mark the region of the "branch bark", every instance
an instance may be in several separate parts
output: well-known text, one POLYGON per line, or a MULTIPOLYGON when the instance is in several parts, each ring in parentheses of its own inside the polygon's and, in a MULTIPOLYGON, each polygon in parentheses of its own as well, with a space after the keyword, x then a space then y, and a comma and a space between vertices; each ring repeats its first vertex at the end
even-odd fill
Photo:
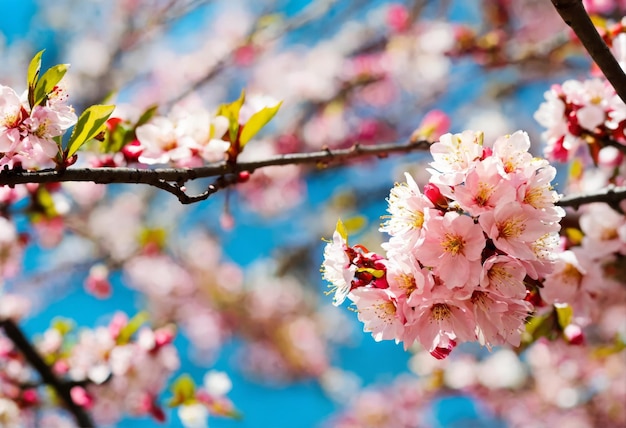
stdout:
POLYGON ((594 61, 614 88, 621 99, 626 103, 626 75, 604 41, 597 31, 589 16, 583 6, 582 0, 552 0, 553 5, 565 23, 570 26, 594 61))
POLYGON ((316 164, 322 166, 357 158, 369 156, 385 157, 393 153, 407 153, 412 151, 429 149, 431 143, 427 141, 414 141, 402 144, 384 144, 365 146, 357 144, 347 149, 327 150, 308 153, 299 153, 280 155, 257 161, 231 163, 223 161, 196 168, 165 168, 149 169, 127 168, 69 168, 65 170, 46 169, 37 171, 28 171, 5 169, 0 172, 0 185, 13 186, 17 184, 66 182, 75 181, 101 183, 99 184, 122 183, 146 184, 159 188, 175 195, 183 203, 188 204, 206 199, 212 194, 237 182, 237 173, 244 171, 252 172, 258 169, 271 166, 316 164), (219 177, 205 192, 198 195, 190 196, 185 193, 184 184, 189 181, 209 177, 219 177))
POLYGON ((577 195, 572 195, 563 197, 555 204, 564 207, 572 207, 577 209, 582 205, 597 202, 601 202, 609 204, 613 208, 620 212, 623 212, 619 206, 620 201, 626 200, 626 186, 614 187, 616 186, 611 186, 592 193, 577 195))
POLYGON ((0 325, 4 330, 7 337, 11 340, 24 356, 31 366, 38 372, 41 377, 42 381, 51 386, 65 404, 68 410, 73 416, 78 426, 82 428, 87 428, 95 426, 87 412, 72 400, 70 392, 71 388, 74 384, 63 382, 53 374, 52 370, 45 362, 15 322, 9 319, 0 320, 0 325))

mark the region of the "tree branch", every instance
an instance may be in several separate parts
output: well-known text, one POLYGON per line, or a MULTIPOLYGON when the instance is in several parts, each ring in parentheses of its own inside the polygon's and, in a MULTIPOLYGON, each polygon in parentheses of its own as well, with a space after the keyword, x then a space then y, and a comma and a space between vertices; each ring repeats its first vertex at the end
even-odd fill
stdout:
POLYGON ((82 428, 87 428, 95 426, 87 412, 72 400, 70 392, 71 388, 75 384, 64 383, 54 375, 50 367, 44 361, 23 333, 15 322, 9 319, 0 320, 0 325, 4 330, 6 335, 15 345, 34 369, 38 372, 41 377, 42 381, 51 386, 65 404, 69 412, 71 412, 78 426, 82 428))
POLYGON ((65 170, 46 169, 37 171, 25 171, 6 168, 0 172, 0 185, 12 185, 30 183, 79 182, 91 182, 103 184, 118 183, 148 184, 173 194, 183 203, 188 204, 206 199, 212 194, 237 182, 237 173, 244 171, 252 172, 258 169, 271 166, 316 164, 322 166, 357 158, 369 156, 385 157, 393 153, 406 153, 417 150, 427 150, 431 143, 427 141, 416 141, 402 144, 385 144, 365 146, 357 144, 347 149, 325 150, 317 152, 279 155, 264 160, 233 163, 223 161, 196 168, 164 168, 150 169, 128 168, 69 168, 65 170), (185 193, 184 184, 189 181, 209 177, 220 177, 201 195, 190 196, 185 193))
POLYGON ((551 0, 554 6, 565 23, 570 26, 580 40, 587 51, 616 91, 620 98, 626 103, 626 76, 624 72, 606 44, 598 33, 594 25, 586 11, 581 0, 551 0))
POLYGON ((623 212, 619 206, 620 202, 626 199, 626 186, 617 187, 613 186, 609 186, 596 192, 587 194, 573 195, 563 197, 555 204, 564 207, 572 207, 577 209, 582 205, 597 202, 603 202, 609 204, 614 209, 620 212, 623 212))

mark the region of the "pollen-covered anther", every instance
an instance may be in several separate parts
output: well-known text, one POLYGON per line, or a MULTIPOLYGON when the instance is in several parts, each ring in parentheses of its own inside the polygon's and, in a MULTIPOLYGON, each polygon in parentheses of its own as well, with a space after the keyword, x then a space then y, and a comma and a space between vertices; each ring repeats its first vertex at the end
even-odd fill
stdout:
POLYGON ((457 235, 453 234, 446 234, 444 239, 441 244, 444 250, 445 251, 454 255, 462 253, 465 245, 465 241, 462 236, 457 235))
POLYGON ((435 321, 441 321, 445 320, 451 316, 451 311, 448 305, 443 303, 439 303, 434 305, 431 309, 431 315, 432 315, 431 319, 435 321))

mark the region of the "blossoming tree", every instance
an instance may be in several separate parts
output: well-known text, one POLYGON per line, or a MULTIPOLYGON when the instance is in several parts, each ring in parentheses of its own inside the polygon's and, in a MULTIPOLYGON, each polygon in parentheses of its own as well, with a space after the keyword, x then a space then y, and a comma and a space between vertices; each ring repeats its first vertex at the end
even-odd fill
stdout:
MULTIPOLYGON (((347 404, 329 423, 341 427, 416 427, 429 425, 428 414, 441 398, 462 394, 484 406, 484 412, 516 426, 623 426, 626 422, 626 294, 623 265, 626 252, 624 157, 626 142, 626 36, 623 1, 496 1, 473 5, 422 1, 391 3, 320 1, 305 5, 285 3, 284 14, 253 2, 235 8, 201 1, 122 0, 93 5, 69 0, 41 3, 39 19, 64 37, 63 56, 73 63, 44 66, 48 52, 12 44, 5 49, 22 66, 7 68, 0 89, 0 270, 4 284, 0 300, 0 421, 7 426, 111 426, 128 417, 149 417, 163 423, 173 407, 184 427, 205 427, 210 414, 233 418, 242 416, 228 396, 233 383, 226 373, 209 369, 201 380, 184 372, 178 335, 209 362, 232 337, 243 338, 240 365, 252 379, 272 383, 315 378, 330 397, 347 404), (138 314, 112 313, 103 326, 77 328, 69 312, 32 338, 21 327, 30 309, 44 308, 56 285, 78 279, 94 299, 108 299, 123 285, 142 297, 138 314), (349 369, 336 367, 331 351, 348 336, 352 317, 377 341, 393 340, 409 352, 412 377, 398 379, 381 389, 359 391, 349 369), (243 266, 228 259, 228 237, 252 214, 265 222, 302 215, 298 245, 243 266), (307 184, 321 174, 328 180, 343 173, 354 189, 331 197, 314 217, 297 211, 306 202, 307 184), (208 228, 184 216, 187 205, 208 206, 216 225, 208 228), (542 86, 545 97, 526 114, 543 127, 541 137, 524 112, 525 90, 542 86), (388 196, 380 227, 355 213, 388 196), (211 21, 210 30, 177 34, 200 19, 211 21), (330 284, 331 297, 318 299, 321 279, 330 284), (325 304, 350 302, 356 316, 325 304), (307 257, 323 267, 311 280, 307 257), (31 274, 30 257, 42 258, 38 272, 31 274), (57 13, 63 6, 84 19, 57 13), (309 34, 333 27, 320 39, 309 34), (329 237, 322 250, 316 241, 321 236, 329 237), (385 177, 382 169, 402 172, 385 177), (381 192, 394 179, 400 183, 381 192)), ((290 234, 283 223, 279 235, 290 234)))

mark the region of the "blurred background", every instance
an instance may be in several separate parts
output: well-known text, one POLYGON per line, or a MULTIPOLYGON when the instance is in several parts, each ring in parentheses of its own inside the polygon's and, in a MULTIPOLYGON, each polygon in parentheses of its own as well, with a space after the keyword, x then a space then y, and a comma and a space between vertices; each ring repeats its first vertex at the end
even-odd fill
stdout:
MULTIPOLYGON (((261 427, 282 428, 336 426, 506 427, 500 417, 449 380, 439 382, 446 392, 434 400, 410 401, 411 382, 430 371, 419 349, 409 350, 390 342, 375 343, 348 308, 332 306, 319 272, 325 238, 331 238, 338 217, 348 224, 356 239, 374 251, 385 238, 377 231, 390 189, 406 170, 424 183, 427 158, 420 152, 380 159, 363 159, 346 166, 274 167, 256 171, 249 182, 190 206, 183 206, 171 195, 138 186, 112 186, 98 199, 88 203, 84 189, 68 187, 53 203, 68 216, 62 228, 51 219, 31 225, 26 217, 17 224, 35 238, 25 250, 23 271, 7 281, 6 288, 28 296, 34 306, 23 327, 35 338, 57 317, 71 318, 77 327, 106 324, 117 310, 132 315, 146 308, 155 324, 175 321, 180 329, 175 343, 181 355, 181 372, 190 373, 198 383, 209 368, 228 372, 233 382, 230 397, 243 415, 242 421, 210 417, 210 427, 261 427), (360 413, 383 406, 404 417, 405 425, 379 419, 374 409, 369 421, 341 415, 369 388, 373 391, 360 413), (93 265, 105 265, 110 272, 111 292, 101 296, 84 288, 93 265), (159 262, 141 256, 150 245, 159 248, 159 262), (403 409, 397 396, 407 399, 403 409), (175 288, 193 288, 179 294, 175 288)), ((550 84, 588 72, 589 63, 571 43, 549 1, 415 1, 397 2, 350 0, 291 1, 149 0, 0 0, 0 82, 20 92, 26 88, 25 72, 32 55, 44 48, 43 65, 72 64, 66 77, 70 102, 78 111, 107 99, 119 106, 116 114, 131 119, 155 103, 161 116, 203 108, 212 111, 221 103, 235 100, 244 88, 248 97, 265 96, 284 101, 277 117, 246 149, 240 159, 262 159, 276 154, 394 142, 437 137, 428 120, 433 111, 445 111, 444 127, 455 133, 467 129, 485 130, 487 144, 496 137, 522 128, 530 133, 534 153, 541 154, 540 131, 532 117, 550 84)), ((163 426, 149 417, 123 419, 117 426, 131 427, 163 426)), ((478 362, 492 354, 477 346, 465 346, 461 351, 478 362)), ((167 410, 168 426, 181 426, 175 411, 167 410)), ((200 191, 205 181, 187 186, 200 191)))

